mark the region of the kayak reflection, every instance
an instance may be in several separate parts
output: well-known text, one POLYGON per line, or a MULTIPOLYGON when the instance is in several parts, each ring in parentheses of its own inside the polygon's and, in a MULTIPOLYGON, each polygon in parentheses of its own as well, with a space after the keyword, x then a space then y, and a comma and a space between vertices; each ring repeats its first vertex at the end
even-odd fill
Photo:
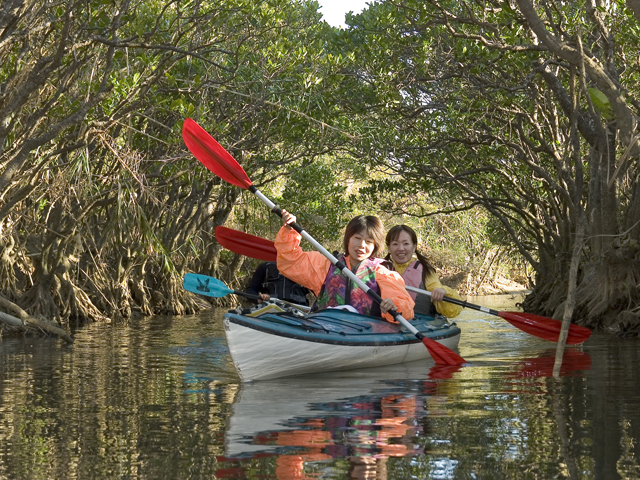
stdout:
MULTIPOLYGON (((456 398, 469 373, 467 367, 436 365, 432 362, 420 361, 380 368, 346 371, 241 384, 225 432, 225 457, 219 457, 216 478, 249 478, 257 476, 290 480, 322 477, 324 472, 331 476, 337 468, 344 468, 348 478, 387 478, 388 459, 396 457, 419 457, 432 456, 433 436, 446 443, 447 437, 442 436, 440 419, 451 415, 450 398, 456 398)), ((548 389, 535 387, 543 378, 552 376, 555 349, 543 352, 540 357, 519 359, 505 364, 505 383, 517 392, 529 389, 546 393, 548 389)), ((568 375, 590 368, 591 360, 587 354, 578 350, 568 349, 560 375, 568 375)), ((448 468, 455 468, 456 460, 437 450, 438 462, 448 462, 448 468)))
MULTIPOLYGON (((225 457, 219 459, 224 467, 216 475, 237 478, 238 472, 231 465, 239 460, 276 456, 275 474, 278 479, 298 479, 307 478, 304 473, 305 464, 337 458, 349 459, 352 478, 365 478, 361 473, 375 471, 380 479, 385 460, 390 457, 423 454, 423 449, 413 441, 425 433, 431 400, 434 395, 434 386, 429 373, 435 368, 439 378, 452 374, 453 370, 443 373, 433 362, 421 361, 379 368, 330 373, 308 377, 300 377, 243 384, 236 400, 225 437, 225 457)), ((444 402, 438 401, 433 404, 437 409, 444 402)))

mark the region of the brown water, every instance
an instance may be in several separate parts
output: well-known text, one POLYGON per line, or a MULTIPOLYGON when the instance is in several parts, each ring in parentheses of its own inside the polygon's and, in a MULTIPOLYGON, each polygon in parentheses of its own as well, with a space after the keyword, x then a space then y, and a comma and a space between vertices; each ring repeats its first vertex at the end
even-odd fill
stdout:
MULTIPOLYGON (((221 325, 221 313, 188 317, 155 317, 120 326, 94 325, 77 333, 75 345, 67 346, 58 340, 4 339, 0 341, 0 479, 218 479, 222 478, 315 479, 385 478, 392 479, 639 479, 640 404, 638 362, 640 358, 640 341, 620 339, 606 334, 594 334, 581 348, 569 348, 560 380, 551 379, 554 353, 553 345, 519 331, 501 319, 465 310, 457 320, 463 331, 459 352, 470 364, 458 369, 436 368, 427 362, 240 385, 228 354, 221 325)), ((498 309, 507 309, 492 297, 472 301, 498 309)))

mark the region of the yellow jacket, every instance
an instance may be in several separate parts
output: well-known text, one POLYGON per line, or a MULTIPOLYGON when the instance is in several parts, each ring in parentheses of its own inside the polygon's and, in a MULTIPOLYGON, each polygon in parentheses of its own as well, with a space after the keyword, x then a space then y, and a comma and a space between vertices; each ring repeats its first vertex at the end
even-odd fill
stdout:
MULTIPOLYGON (((441 281, 436 273, 433 273, 425 278, 425 290, 432 291, 437 288, 443 288, 446 292, 446 296, 460 300, 461 298, 457 291, 447 286, 442 285, 441 281)), ((463 307, 459 305, 444 301, 432 302, 439 313, 449 318, 456 317, 463 309, 463 307)))

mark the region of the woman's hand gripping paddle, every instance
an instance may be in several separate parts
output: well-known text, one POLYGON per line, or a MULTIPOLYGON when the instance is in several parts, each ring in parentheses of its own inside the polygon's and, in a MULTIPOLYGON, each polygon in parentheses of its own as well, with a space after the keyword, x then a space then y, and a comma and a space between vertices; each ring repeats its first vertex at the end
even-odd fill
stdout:
MULTIPOLYGON (((450 297, 444 297, 443 301, 445 301, 489 314, 499 316, 510 323, 515 327, 527 333, 545 340, 557 343, 561 327, 561 322, 554 319, 524 312, 497 311, 450 297)), ((216 239, 226 248, 234 252, 253 258, 259 258, 268 261, 276 261, 276 250, 272 241, 243 232, 223 227, 216 227, 216 239), (218 228, 224 228, 219 233, 218 228)), ((581 344, 591 336, 591 330, 585 327, 571 324, 566 343, 570 345, 581 344)), ((430 295, 429 291, 407 286, 407 290, 421 294, 430 295)))
MULTIPOLYGON (((281 217, 282 213, 281 209, 259 191, 253 184, 237 161, 203 129, 194 120, 187 118, 183 125, 183 139, 188 148, 202 164, 222 179, 241 188, 249 190, 255 195, 274 213, 281 217)), ((390 310, 389 314, 411 332, 426 346, 435 362, 441 364, 460 365, 466 362, 462 357, 447 347, 425 336, 421 333, 395 310, 390 310)), ((340 268, 342 272, 371 297, 375 302, 379 303, 383 300, 377 293, 373 291, 345 266, 344 262, 340 262, 301 227, 295 222, 289 225, 293 228, 317 250, 323 254, 332 264, 340 268)))

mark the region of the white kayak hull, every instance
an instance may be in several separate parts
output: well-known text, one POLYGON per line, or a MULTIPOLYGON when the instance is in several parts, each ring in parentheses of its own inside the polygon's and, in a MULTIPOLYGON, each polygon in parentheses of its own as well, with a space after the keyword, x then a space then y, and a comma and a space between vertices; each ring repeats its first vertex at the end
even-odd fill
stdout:
MULTIPOLYGON (((328 327, 329 331, 310 331, 294 325, 295 319, 286 319, 291 325, 271 324, 270 320, 261 321, 261 317, 254 318, 233 314, 226 314, 224 324, 228 346, 236 369, 242 381, 262 380, 320 372, 374 367, 430 359, 429 350, 415 336, 398 325, 390 324, 381 320, 350 313, 346 320, 357 324, 359 319, 366 319, 373 327, 359 333, 349 326, 328 327), (379 334, 373 330, 382 330, 379 334)), ((425 335, 453 350, 458 347, 460 332, 457 326, 439 320, 441 326, 433 327, 434 317, 429 317, 432 321, 423 322, 424 329, 415 326, 425 335)), ((309 315, 313 324, 327 326, 323 318, 309 315)), ((339 323, 346 319, 341 313, 339 319, 330 319, 339 323)))

